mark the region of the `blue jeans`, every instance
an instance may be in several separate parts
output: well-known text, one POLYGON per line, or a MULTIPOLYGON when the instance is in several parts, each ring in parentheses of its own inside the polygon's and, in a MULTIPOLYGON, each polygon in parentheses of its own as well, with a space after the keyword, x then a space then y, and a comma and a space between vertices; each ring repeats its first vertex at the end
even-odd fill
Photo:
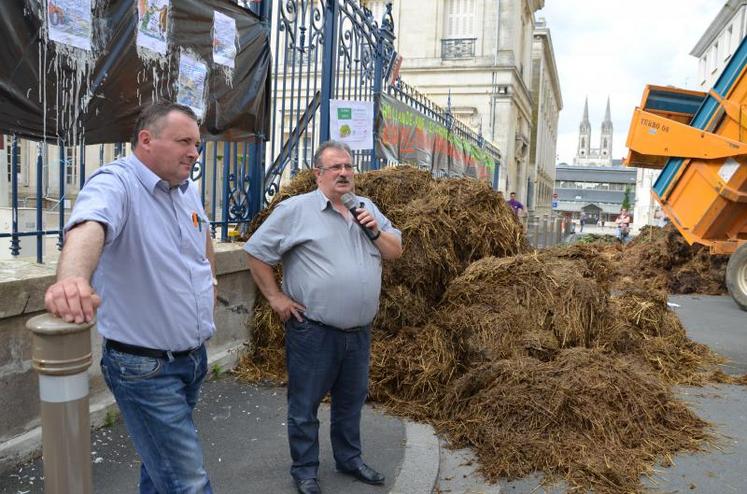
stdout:
POLYGON ((331 395, 331 442, 337 469, 343 471, 355 470, 362 465, 360 431, 361 412, 368 393, 368 381, 370 346, 370 326, 356 332, 347 332, 327 327, 322 327, 310 321, 299 322, 292 318, 286 324, 286 354, 288 374, 288 435, 292 460, 291 475, 297 480, 316 478, 319 464, 319 449, 317 412, 322 399, 329 391, 331 395))
POLYGON ((140 494, 212 494, 210 483, 203 465, 203 456, 193 421, 192 412, 198 400, 199 389, 207 373, 207 357, 204 345, 187 355, 168 359, 144 357, 123 353, 103 347, 102 352, 101 367, 106 383, 114 395, 135 448, 142 461, 140 475, 140 494))

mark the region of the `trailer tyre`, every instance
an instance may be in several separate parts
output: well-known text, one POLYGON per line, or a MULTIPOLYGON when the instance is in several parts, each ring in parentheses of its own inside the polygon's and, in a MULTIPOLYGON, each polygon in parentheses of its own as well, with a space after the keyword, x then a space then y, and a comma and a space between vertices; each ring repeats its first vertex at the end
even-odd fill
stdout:
POLYGON ((726 283, 729 293, 742 310, 747 311, 747 243, 740 246, 730 257, 727 265, 726 274, 726 283))

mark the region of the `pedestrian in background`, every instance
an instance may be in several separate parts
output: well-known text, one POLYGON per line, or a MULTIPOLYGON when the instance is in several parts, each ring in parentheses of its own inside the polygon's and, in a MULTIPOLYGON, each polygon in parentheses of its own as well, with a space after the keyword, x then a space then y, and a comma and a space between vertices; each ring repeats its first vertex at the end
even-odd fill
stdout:
POLYGON ((331 398, 331 442, 337 470, 368 484, 384 484, 385 477, 363 462, 360 434, 361 411, 367 396, 372 322, 377 312, 381 284, 382 260, 399 258, 402 253, 401 234, 368 198, 355 196, 355 203, 361 206, 350 210, 343 202, 343 195, 354 192, 354 177, 351 151, 346 144, 330 141, 320 145, 313 158, 317 190, 281 201, 245 245, 253 278, 272 308, 285 324, 288 380, 288 434, 292 464, 290 472, 300 494, 317 494, 321 492, 318 481, 319 451, 317 410, 321 401, 329 391, 331 398), (277 285, 272 267, 280 262, 283 267, 282 291, 277 285))
POLYGON ((586 220, 586 214, 583 212, 581 212, 579 219, 580 228, 579 232, 583 232, 583 230, 586 220))
POLYGON ((507 203, 512 209, 515 215, 518 216, 520 215, 520 210, 522 213, 526 211, 525 210, 524 206, 521 202, 516 199, 516 193, 511 191, 510 195, 510 199, 507 203))
POLYGON ((132 441, 141 460, 139 489, 141 494, 212 493, 192 415, 207 368, 205 341, 214 334, 215 260, 206 216, 196 187, 187 179, 198 156, 200 134, 196 116, 189 107, 168 103, 158 103, 146 108, 138 118, 131 142, 133 153, 97 170, 82 188, 65 229, 65 240, 57 270, 57 280, 45 293, 46 310, 68 322, 91 321, 98 307, 97 328, 104 339, 101 362, 102 375, 115 398, 132 441))
POLYGON ((631 220, 631 218, 626 208, 622 208, 616 220, 617 228, 617 238, 625 243, 625 239, 628 237, 631 220))

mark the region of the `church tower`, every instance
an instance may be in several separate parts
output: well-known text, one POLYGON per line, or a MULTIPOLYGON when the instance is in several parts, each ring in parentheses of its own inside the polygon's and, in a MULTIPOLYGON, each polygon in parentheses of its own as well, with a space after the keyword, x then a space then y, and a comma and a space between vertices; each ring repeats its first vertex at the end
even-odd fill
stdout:
POLYGON ((601 123, 600 154, 600 158, 604 160, 611 159, 612 154, 613 124, 611 120, 610 103, 609 97, 608 97, 604 121, 601 123))
POLYGON ((579 127, 579 137, 577 153, 576 157, 580 159, 585 159, 590 157, 591 126, 589 121, 588 108, 588 96, 585 101, 583 117, 579 127))

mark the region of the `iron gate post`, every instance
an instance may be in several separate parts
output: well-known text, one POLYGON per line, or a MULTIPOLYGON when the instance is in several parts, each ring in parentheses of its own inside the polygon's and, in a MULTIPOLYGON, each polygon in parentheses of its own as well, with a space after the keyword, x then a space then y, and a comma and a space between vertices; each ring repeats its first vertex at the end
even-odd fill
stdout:
POLYGON ((228 221, 229 211, 229 180, 231 157, 231 149, 229 141, 224 141, 223 168, 223 175, 222 180, 223 184, 222 191, 222 216, 221 221, 222 227, 221 238, 221 242, 228 242, 228 231, 229 225, 228 221))
POLYGON ((499 186, 500 170, 501 163, 500 160, 495 160, 494 164, 493 185, 493 190, 498 191, 499 186))
POLYGON ((11 228, 11 239, 10 248, 12 257, 20 255, 20 238, 18 235, 18 170, 20 166, 18 158, 18 147, 19 145, 17 136, 13 133, 11 144, 11 209, 12 213, 11 228))
POLYGON ((319 132, 320 143, 329 140, 330 136, 330 100, 335 90, 334 86, 337 52, 337 20, 339 11, 339 7, 336 0, 326 0, 325 6, 324 27, 324 46, 322 70, 322 82, 320 112, 320 134, 319 132))
POLYGON ((255 135, 254 139, 250 146, 250 156, 249 160, 250 164, 250 187, 249 218, 253 218, 261 211, 263 202, 265 173, 264 172, 264 153, 266 140, 264 134, 260 133, 255 135))
POLYGON ((58 172, 59 186, 59 196, 58 209, 59 213, 58 218, 59 230, 57 247, 61 252, 64 242, 64 235, 63 235, 65 220, 65 184, 67 163, 65 159, 65 141, 60 138, 58 142, 59 174, 58 172))
POLYGON ((43 260, 42 255, 44 238, 42 234, 43 226, 43 211, 40 205, 42 204, 43 186, 43 177, 42 173, 43 167, 42 146, 41 142, 38 144, 36 166, 36 199, 37 203, 36 212, 36 220, 37 236, 36 234, 37 263, 42 264, 43 260))
POLYGON ((378 130, 377 126, 380 110, 380 105, 383 82, 383 76, 385 59, 384 46, 384 20, 387 18, 385 13, 380 26, 376 31, 376 38, 375 63, 374 73, 373 90, 373 145, 371 151, 371 160, 370 169, 377 170, 380 168, 377 157, 376 149, 376 145, 378 137, 378 130))

